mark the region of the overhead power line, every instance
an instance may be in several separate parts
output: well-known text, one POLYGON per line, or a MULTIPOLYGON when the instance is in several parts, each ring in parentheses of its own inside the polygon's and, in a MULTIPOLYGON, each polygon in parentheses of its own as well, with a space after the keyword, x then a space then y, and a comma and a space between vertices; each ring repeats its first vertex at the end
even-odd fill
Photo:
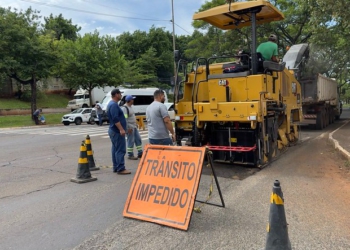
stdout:
POLYGON ((180 26, 178 25, 174 22, 175 25, 184 31, 191 35, 192 34, 180 26))
MULTIPOLYGON (((130 19, 142 20, 151 21, 170 22, 173 20, 161 19, 146 18, 134 17, 122 16, 111 14, 97 12, 84 10, 77 9, 63 6, 56 5, 48 3, 38 2, 40 1, 26 0, 21 0, 19 1, 26 2, 40 5, 53 7, 63 9, 70 10, 72 11, 85 13, 97 15, 114 17, 130 19)), ((174 23, 175 25, 187 33, 191 35, 192 34, 180 26, 178 24, 174 23)), ((98 5, 103 6, 108 8, 112 8, 112 7, 104 5, 98 4, 95 5, 98 5)), ((82 1, 94 4, 93 2, 82 0, 82 1)), ((131 13, 139 15, 142 15, 137 13, 129 12, 131 13)), ((127 12, 129 11, 121 10, 127 12)), ((116 9, 118 8, 113 8, 116 9)))
POLYGON ((148 18, 152 18, 151 17, 146 15, 133 12, 132 12, 125 10, 114 7, 109 6, 98 3, 96 3, 86 0, 81 0, 81 1, 92 4, 99 6, 105 7, 109 9, 114 9, 119 10, 125 12, 132 13, 130 14, 135 14, 140 16, 144 16, 148 18))
POLYGON ((95 12, 91 11, 81 10, 73 8, 56 5, 47 3, 40 2, 29 0, 19 0, 21 1, 36 4, 41 5, 54 7, 68 10, 85 13, 97 15, 107 16, 114 17, 130 19, 144 20, 153 21, 165 21, 169 22, 169 20, 161 19, 142 18, 136 17, 132 17, 122 16, 110 14, 95 12))

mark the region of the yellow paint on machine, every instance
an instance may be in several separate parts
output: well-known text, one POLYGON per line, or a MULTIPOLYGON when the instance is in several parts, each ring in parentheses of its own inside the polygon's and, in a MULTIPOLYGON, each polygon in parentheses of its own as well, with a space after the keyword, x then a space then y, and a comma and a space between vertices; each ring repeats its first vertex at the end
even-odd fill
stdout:
POLYGON ((81 164, 88 163, 88 159, 86 158, 79 158, 78 163, 81 164))
POLYGON ((282 198, 276 194, 274 193, 271 194, 270 202, 275 204, 278 205, 284 205, 284 202, 282 198))
POLYGON ((267 232, 270 232, 270 224, 268 222, 267 227, 267 232))
POLYGON ((233 143, 237 143, 237 138, 232 138, 229 140, 233 143))

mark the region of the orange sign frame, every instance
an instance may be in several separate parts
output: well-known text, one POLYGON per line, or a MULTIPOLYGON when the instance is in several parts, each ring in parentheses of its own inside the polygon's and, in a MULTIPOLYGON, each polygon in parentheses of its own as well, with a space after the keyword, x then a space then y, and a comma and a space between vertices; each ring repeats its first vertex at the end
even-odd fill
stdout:
POLYGON ((136 173, 132 183, 122 216, 156 223, 184 230, 188 229, 200 180, 206 148, 204 147, 186 147, 151 145, 146 145, 136 173))

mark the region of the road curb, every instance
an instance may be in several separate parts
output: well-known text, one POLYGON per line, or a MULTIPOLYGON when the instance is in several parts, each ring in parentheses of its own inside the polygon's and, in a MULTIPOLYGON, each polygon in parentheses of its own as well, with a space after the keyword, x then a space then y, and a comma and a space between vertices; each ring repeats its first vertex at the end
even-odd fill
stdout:
MULTIPOLYGON (((21 109, 0 109, 0 116, 4 116, 21 115, 29 115, 32 113, 30 108, 25 108, 21 109)), ((43 113, 46 114, 63 113, 70 112, 70 109, 64 108, 42 108, 43 113)))
POLYGON ((344 156, 348 158, 349 161, 350 159, 350 153, 346 150, 339 144, 338 140, 337 140, 333 138, 333 134, 335 133, 350 122, 350 120, 349 120, 341 126, 340 127, 329 134, 329 139, 333 144, 336 150, 337 148, 344 156))
POLYGON ((38 125, 32 125, 24 126, 12 127, 8 127, 0 128, 0 130, 4 130, 21 129, 36 128, 40 128, 40 127, 44 128, 51 127, 62 126, 64 125, 60 123, 58 124, 54 124, 38 125))

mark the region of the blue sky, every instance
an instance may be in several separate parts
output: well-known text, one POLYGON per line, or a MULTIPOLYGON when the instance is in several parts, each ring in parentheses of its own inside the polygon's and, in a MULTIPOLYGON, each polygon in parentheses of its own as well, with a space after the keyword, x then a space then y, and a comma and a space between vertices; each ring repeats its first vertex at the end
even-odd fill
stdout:
MULTIPOLYGON (((152 0, 150 1, 140 0, 50 0, 0 0, 0 6, 5 8, 9 7, 26 10, 30 6, 34 9, 39 11, 42 16, 48 16, 52 13, 55 17, 61 13, 65 19, 72 19, 72 23, 78 25, 82 28, 80 33, 83 34, 98 30, 101 35, 109 35, 116 36, 128 31, 132 33, 136 30, 148 31, 152 25, 159 27, 163 27, 172 33, 172 24, 170 21, 172 17, 172 13, 171 0, 152 0)), ((174 7, 175 35, 191 35, 193 31, 191 24, 193 14, 204 4, 205 0, 173 0, 174 7)))

